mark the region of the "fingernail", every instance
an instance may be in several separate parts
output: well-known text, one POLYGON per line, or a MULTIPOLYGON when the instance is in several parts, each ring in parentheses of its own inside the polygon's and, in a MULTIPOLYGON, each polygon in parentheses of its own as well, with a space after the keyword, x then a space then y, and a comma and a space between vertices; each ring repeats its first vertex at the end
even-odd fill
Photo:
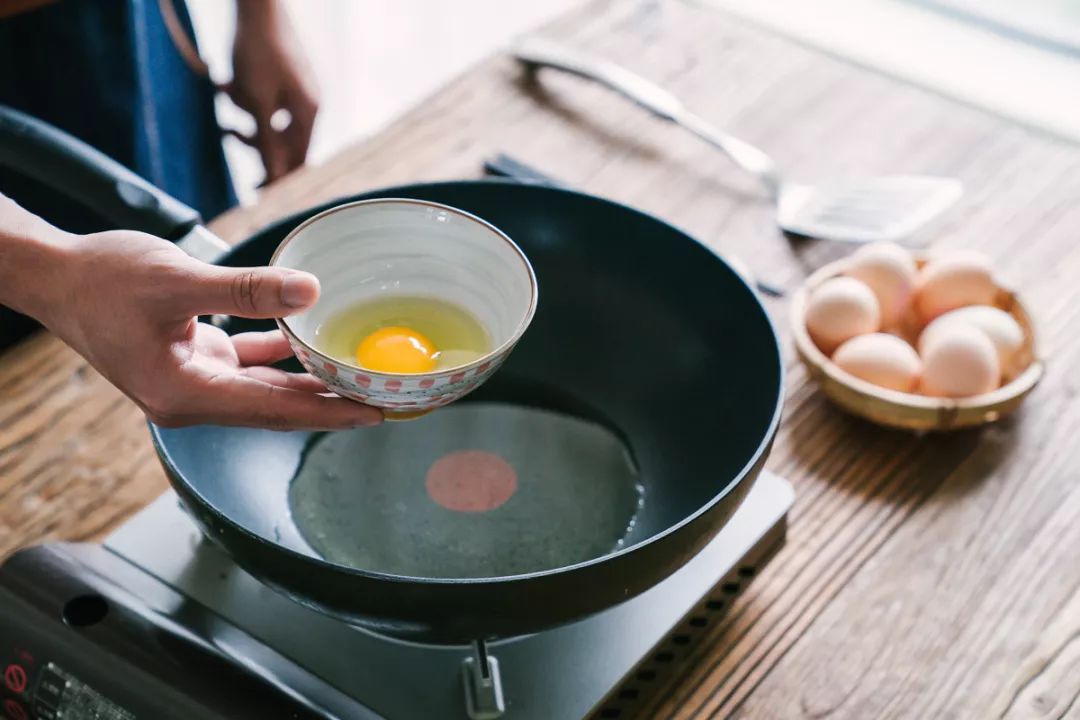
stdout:
POLYGON ((317 299, 319 291, 318 281, 313 276, 306 273, 288 273, 283 280, 280 291, 280 299, 285 306, 293 308, 301 308, 309 306, 317 299))

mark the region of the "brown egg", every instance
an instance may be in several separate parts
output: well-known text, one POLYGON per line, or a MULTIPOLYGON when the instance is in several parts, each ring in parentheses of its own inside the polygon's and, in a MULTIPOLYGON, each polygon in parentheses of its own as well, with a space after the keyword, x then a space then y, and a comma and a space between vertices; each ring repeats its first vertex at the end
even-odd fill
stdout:
POLYGON ((908 251, 896 244, 887 242, 877 242, 860 247, 849 259, 845 274, 865 283, 875 295, 881 312, 881 325, 890 329, 898 324, 911 302, 918 275, 916 263, 908 251))
POLYGON ((996 307, 981 305, 966 307, 951 311, 937 318, 927 326, 920 336, 918 342, 919 352, 925 354, 928 347, 936 341, 951 325, 958 323, 970 325, 984 332, 994 345, 997 352, 1002 373, 1007 375, 1019 369, 1014 367, 1015 360, 1024 343, 1024 332, 1019 323, 1008 313, 996 307))
POLYGON ((824 281, 813 290, 808 298, 805 319, 807 330, 818 348, 830 355, 839 345, 854 336, 877 331, 880 326, 880 313, 877 301, 872 291, 861 281, 848 277, 835 277, 824 281))
POLYGON ((913 348, 901 338, 885 333, 872 333, 854 337, 845 342, 837 349, 832 358, 838 367, 856 377, 879 386, 903 392, 912 392, 917 387, 923 363, 913 348))
POLYGON ((975 251, 956 251, 931 260, 923 268, 919 276, 916 294, 916 306, 923 321, 928 322, 951 310, 970 305, 985 305, 992 304, 997 291, 989 260, 986 256, 975 251))
POLYGON ((992 342, 981 330, 964 323, 946 325, 927 345, 923 357, 923 371, 921 389, 927 395, 950 397, 968 397, 988 392, 996 388, 1000 381, 1000 364, 997 352, 992 342))

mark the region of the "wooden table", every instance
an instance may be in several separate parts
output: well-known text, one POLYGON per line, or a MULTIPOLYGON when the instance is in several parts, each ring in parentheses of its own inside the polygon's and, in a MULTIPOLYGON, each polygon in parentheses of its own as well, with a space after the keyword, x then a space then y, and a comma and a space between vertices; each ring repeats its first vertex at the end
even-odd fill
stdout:
MULTIPOLYGON (((661 717, 854 718, 885 717, 928 718, 1059 717, 1080 712, 1080 402, 1080 150, 764 34, 711 11, 671 3, 598 2, 548 28, 551 35, 615 59, 669 86, 700 113, 773 152, 792 177, 810 180, 844 172, 920 172, 960 176, 969 191, 959 208, 923 239, 940 246, 974 246, 994 255, 1035 312, 1049 356, 1049 373, 1018 416, 988 429, 927 438, 887 431, 841 415, 808 384, 784 333, 789 372, 786 417, 768 467, 792 480, 798 490, 786 546, 699 648, 675 684, 654 691, 646 715, 661 717)), ((683 227, 723 252, 738 252, 765 278, 789 287, 842 250, 824 243, 793 244, 778 234, 756 186, 716 153, 593 86, 552 73, 529 85, 508 58, 498 56, 473 69, 376 138, 348 150, 322 167, 304 170, 267 190, 260 206, 218 218, 214 229, 235 241, 279 215, 331 198, 402 181, 477 176, 484 157, 504 150, 587 189, 649 210, 683 227)), ((61 343, 41 335, 0 357, 0 554, 47 538, 96 539, 166 488, 138 411, 61 343)), ((785 300, 767 301, 779 328, 785 325, 785 300)))

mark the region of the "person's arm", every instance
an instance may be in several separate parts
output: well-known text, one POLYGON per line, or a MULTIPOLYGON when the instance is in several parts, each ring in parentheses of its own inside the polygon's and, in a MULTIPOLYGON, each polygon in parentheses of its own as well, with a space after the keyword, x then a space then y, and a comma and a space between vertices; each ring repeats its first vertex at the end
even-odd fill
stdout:
POLYGON ((141 407, 153 422, 172 427, 203 423, 289 429, 337 429, 376 424, 383 419, 380 410, 327 394, 326 388, 309 374, 287 372, 268 366, 291 355, 287 339, 278 331, 229 336, 217 327, 195 321, 198 315, 225 314, 251 318, 275 318, 295 313, 315 304, 319 290, 317 279, 306 273, 278 268, 226 268, 201 263, 163 239, 132 231, 112 231, 83 236, 62 232, 0 194, 0 303, 38 320, 88 360, 101 374, 141 407))
POLYGON ((11 200, 0 194, 0 304, 41 321, 49 304, 50 286, 56 277, 56 269, 68 259, 75 237, 63 232, 24 210, 11 200))
POLYGON ((267 173, 267 181, 271 182, 303 164, 307 154, 318 108, 318 95, 314 78, 281 0, 237 0, 236 32, 233 51, 233 79, 224 88, 237 105, 251 114, 255 122, 255 134, 249 138, 241 138, 258 149, 267 173), (288 125, 275 127, 271 120, 280 109, 287 112, 288 125))

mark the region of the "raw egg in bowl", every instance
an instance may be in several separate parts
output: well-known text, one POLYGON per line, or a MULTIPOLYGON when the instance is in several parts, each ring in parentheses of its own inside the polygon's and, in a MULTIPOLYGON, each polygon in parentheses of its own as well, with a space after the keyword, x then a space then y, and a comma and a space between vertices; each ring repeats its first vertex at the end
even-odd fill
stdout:
POLYGON ((277 320, 302 365, 336 394, 383 409, 388 420, 411 419, 460 398, 483 383, 504 362, 531 322, 537 307, 538 291, 535 273, 526 256, 506 234, 480 218, 452 207, 414 199, 376 199, 345 204, 322 212, 299 225, 281 242, 270 264, 306 271, 318 277, 322 289, 317 303, 304 313, 277 320))

